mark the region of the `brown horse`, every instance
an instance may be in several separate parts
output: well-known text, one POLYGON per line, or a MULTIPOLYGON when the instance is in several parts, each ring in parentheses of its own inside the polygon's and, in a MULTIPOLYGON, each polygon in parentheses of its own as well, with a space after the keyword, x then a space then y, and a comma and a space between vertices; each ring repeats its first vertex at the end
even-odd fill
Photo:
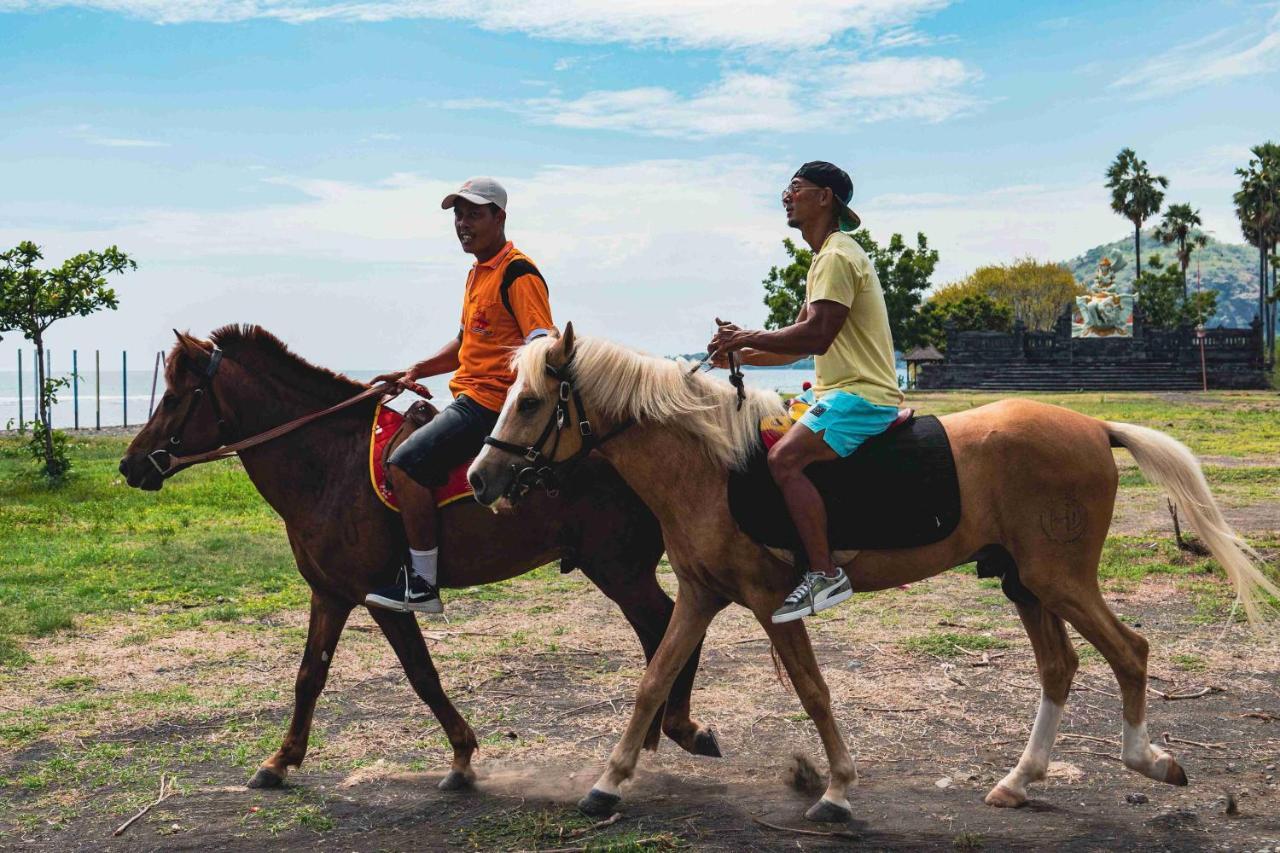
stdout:
MULTIPOLYGON (((308 638, 296 681, 294 714, 281 748, 261 765, 249 787, 280 786, 290 766, 299 766, 305 755, 312 715, 348 615, 370 589, 393 582, 407 548, 400 519, 380 502, 369 483, 369 440, 376 401, 371 399, 240 454, 252 483, 284 521, 297 566, 312 591, 308 638)), ((510 516, 498 516, 471 500, 453 502, 442 511, 441 586, 454 588, 485 584, 514 577, 559 558, 564 572, 577 567, 620 607, 640 639, 647 659, 655 653, 673 611, 673 603, 656 581, 655 569, 664 547, 656 520, 606 462, 596 457, 585 460, 559 498, 540 499, 510 516)), ((210 343, 181 334, 165 365, 166 392, 152 417, 131 443, 119 467, 131 486, 156 491, 165 481, 147 455, 159 447, 193 453, 259 433, 356 395, 366 386, 303 361, 269 333, 256 326, 228 326, 213 332, 210 343), (210 371, 213 343, 221 349, 221 362, 210 371)), ((466 787, 475 779, 470 762, 478 743, 471 728, 446 697, 413 614, 370 608, 371 614, 396 653, 414 690, 438 718, 453 748, 452 768, 439 787, 447 790, 466 787)), ((701 648, 692 647, 659 720, 656 713, 645 744, 656 749, 659 728, 688 752, 710 756, 720 755, 713 732, 689 718, 689 698, 701 648)))
MULTIPOLYGON (((1174 439, 1151 429, 1099 420, 1033 401, 1008 400, 941 418, 955 455, 963 511, 958 528, 944 541, 920 548, 860 552, 844 565, 857 591, 881 590, 928 577, 986 554, 1001 553, 1009 577, 1026 589, 1017 608, 1032 642, 1042 684, 1041 703, 1028 745, 1018 764, 986 797, 993 806, 1018 806, 1026 801, 1026 784, 1044 778, 1062 710, 1079 661, 1063 626, 1066 619, 1107 658, 1123 694, 1123 763, 1149 778, 1184 785, 1187 777, 1173 757, 1150 742, 1144 721, 1147 641, 1113 615, 1098 589, 1097 566, 1110 523, 1118 478, 1111 447, 1127 447, 1146 476, 1163 487, 1201 536, 1230 579, 1250 618, 1256 617, 1263 594, 1280 592, 1259 570, 1257 555, 1225 524, 1193 455, 1174 439)), ((633 716, 599 780, 579 806, 590 814, 608 814, 619 800, 619 786, 633 774, 648 720, 662 702, 681 665, 717 613, 731 601, 751 609, 771 639, 807 712, 819 731, 831 769, 830 785, 807 815, 814 820, 846 820, 852 814, 845 794, 855 770, 831 711, 829 696, 802 621, 773 625, 771 615, 795 583, 794 569, 740 531, 731 515, 727 497, 727 473, 756 451, 760 417, 783 412, 777 394, 751 390, 739 411, 733 389, 670 361, 641 355, 604 340, 574 337, 571 324, 562 338, 536 341, 518 351, 517 377, 491 439, 517 447, 535 443, 557 400, 574 401, 568 421, 590 419, 593 434, 614 436, 599 449, 658 516, 679 586, 675 615, 639 686, 633 716)), ((509 448, 493 444, 473 462, 469 475, 481 503, 493 503, 507 492, 514 472, 509 448)), ((562 459, 582 446, 575 430, 566 430, 553 456, 562 459)))

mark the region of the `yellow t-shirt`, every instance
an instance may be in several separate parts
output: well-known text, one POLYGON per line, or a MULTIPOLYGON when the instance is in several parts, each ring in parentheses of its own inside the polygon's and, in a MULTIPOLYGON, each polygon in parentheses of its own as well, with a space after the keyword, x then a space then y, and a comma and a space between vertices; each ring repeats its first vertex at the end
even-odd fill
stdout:
POLYGON ((816 385, 814 389, 815 397, 834 390, 850 391, 877 405, 898 406, 905 399, 898 386, 895 356, 884 295, 873 264, 861 247, 846 233, 838 231, 830 235, 813 258, 806 281, 806 302, 834 301, 851 309, 843 325, 825 354, 815 356, 816 385))

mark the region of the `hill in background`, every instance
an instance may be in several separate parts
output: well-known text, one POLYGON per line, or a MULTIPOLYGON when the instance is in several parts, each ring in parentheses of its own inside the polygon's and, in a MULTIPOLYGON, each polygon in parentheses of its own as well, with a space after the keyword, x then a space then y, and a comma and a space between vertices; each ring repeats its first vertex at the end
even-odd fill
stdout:
MULTIPOLYGON (((1211 238, 1207 246, 1194 252, 1188 272, 1189 286, 1194 290, 1197 262, 1200 267, 1201 287, 1218 291, 1218 309, 1212 325, 1224 325, 1230 327, 1248 327, 1257 312, 1257 250, 1245 244, 1224 243, 1211 238)), ((1076 257, 1063 263, 1079 281, 1087 285, 1092 284, 1097 267, 1103 256, 1110 257, 1114 263, 1118 257, 1125 259, 1123 266, 1116 274, 1116 280, 1126 292, 1131 292, 1135 273, 1133 240, 1131 236, 1095 247, 1076 257)), ((1162 263, 1176 263, 1176 246, 1162 246, 1149 231, 1142 234, 1142 249, 1144 265, 1152 254, 1160 254, 1162 263)))

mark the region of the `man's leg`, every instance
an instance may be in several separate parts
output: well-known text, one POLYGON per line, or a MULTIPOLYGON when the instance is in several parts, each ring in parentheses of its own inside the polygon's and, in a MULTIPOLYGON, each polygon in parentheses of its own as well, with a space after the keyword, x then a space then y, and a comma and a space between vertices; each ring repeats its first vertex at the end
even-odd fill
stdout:
POLYGON ((464 400, 457 400, 428 423, 408 437, 391 455, 388 461, 388 477, 393 492, 397 497, 409 545, 409 561, 402 582, 368 593, 364 603, 393 610, 429 613, 443 613, 438 591, 438 513, 431 485, 443 484, 452 468, 468 460, 483 441, 483 434, 476 440, 476 415, 464 400))
POLYGON ((410 569, 432 587, 438 587, 438 514, 435 496, 431 488, 416 481, 407 473, 398 467, 389 465, 389 481, 400 508, 403 523, 410 549, 410 569))
POLYGON ((804 471, 811 463, 838 459, 838 455, 819 435, 800 425, 795 425, 769 451, 768 462, 771 473, 781 492, 808 558, 810 570, 831 576, 835 575, 827 533, 827 515, 821 495, 804 471))

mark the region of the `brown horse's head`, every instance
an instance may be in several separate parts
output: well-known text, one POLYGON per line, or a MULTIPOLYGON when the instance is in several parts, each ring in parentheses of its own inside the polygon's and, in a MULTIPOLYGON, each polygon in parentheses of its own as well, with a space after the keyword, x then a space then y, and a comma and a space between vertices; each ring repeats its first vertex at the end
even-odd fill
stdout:
POLYGON ((174 330, 178 340, 165 362, 165 391, 149 420, 130 444, 119 466, 129 485, 146 490, 160 490, 165 478, 161 471, 167 468, 169 455, 188 455, 219 447, 223 442, 223 430, 219 425, 217 390, 221 382, 214 344, 174 330))
POLYGON ((522 349, 517 357, 517 378, 509 392, 490 439, 468 470, 468 478, 478 502, 494 508, 503 497, 515 502, 535 484, 549 485, 545 478, 548 467, 572 457, 582 448, 584 437, 578 425, 589 416, 578 408, 580 400, 572 394, 572 362, 575 352, 573 325, 569 322, 562 336, 555 338, 539 338, 522 349), (529 370, 529 364, 540 364, 543 369, 529 370), (540 470, 544 478, 539 482, 540 470))

